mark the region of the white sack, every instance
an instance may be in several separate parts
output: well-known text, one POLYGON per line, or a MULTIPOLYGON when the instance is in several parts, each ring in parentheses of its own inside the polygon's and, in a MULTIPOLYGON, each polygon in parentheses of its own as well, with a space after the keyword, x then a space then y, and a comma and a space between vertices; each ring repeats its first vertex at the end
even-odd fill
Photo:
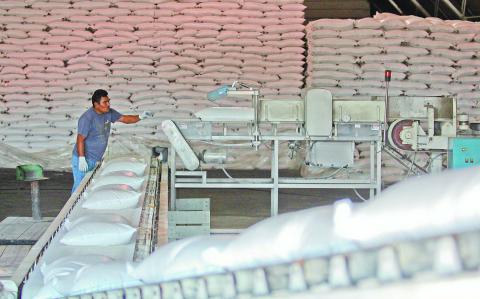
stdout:
POLYGON ((127 270, 126 262, 110 262, 108 263, 102 263, 86 266, 76 273, 75 281, 68 295, 74 295, 109 290, 126 288, 134 286, 141 285, 141 282, 128 275, 127 270))
POLYGON ((222 273, 224 270, 218 262, 218 257, 231 240, 231 237, 223 236, 197 236, 169 243, 159 248, 136 267, 129 268, 129 274, 138 279, 148 283, 152 283, 188 277, 195 275, 201 275, 217 273, 222 273))
POLYGON ((130 171, 134 173, 139 176, 143 175, 145 171, 147 165, 143 162, 139 161, 135 159, 119 159, 121 160, 116 160, 107 162, 102 168, 101 175, 105 175, 113 172, 122 171, 130 171))
POLYGON ((129 221, 124 217, 118 214, 108 213, 100 213, 98 214, 90 214, 80 217, 76 219, 70 219, 70 217, 65 220, 65 226, 68 231, 72 230, 78 225, 84 223, 95 222, 99 222, 115 224, 122 224, 131 225, 129 221))
POLYGON ((344 20, 340 19, 322 19, 308 23, 310 28, 319 29, 343 30, 349 30, 353 29, 354 24, 354 20, 348 19, 344 20))
POLYGON ((95 222, 83 222, 79 223, 66 233, 60 241, 61 244, 76 246, 109 246, 126 244, 130 242, 136 231, 136 229, 127 224, 119 223, 95 222))
MULTIPOLYGON (((57 259, 50 263, 40 262, 40 270, 43 276, 44 284, 47 284, 55 279, 59 279, 63 277, 67 277, 70 276, 84 266, 112 261, 111 257, 100 255, 75 255, 71 256, 67 256, 61 257, 57 259)), ((58 291, 62 293, 64 291, 59 289, 58 291)))
POLYGON ((106 186, 86 193, 86 199, 82 206, 83 208, 96 210, 119 209, 133 208, 133 207, 137 206, 141 193, 135 191, 127 185, 116 185, 112 186, 106 186))
POLYGON ((315 256, 328 255, 356 248, 352 242, 344 242, 333 235, 333 206, 324 206, 283 214, 266 219, 250 227, 239 235, 236 239, 232 240, 222 254, 220 260, 225 267, 230 270, 281 263, 304 259, 315 256))
POLYGON ((480 173, 478 166, 457 170, 447 170, 437 174, 432 174, 407 179, 392 186, 383 191, 377 199, 351 207, 351 215, 343 218, 337 222, 336 232, 339 236, 358 242, 366 247, 382 245, 394 241, 425 238, 478 228, 480 224, 480 202, 478 201, 480 173))
POLYGON ((137 176, 134 172, 128 171, 121 171, 119 172, 115 172, 103 175, 93 180, 92 189, 94 190, 100 187, 108 185, 122 184, 127 185, 134 189, 138 191, 142 185, 146 178, 137 176))

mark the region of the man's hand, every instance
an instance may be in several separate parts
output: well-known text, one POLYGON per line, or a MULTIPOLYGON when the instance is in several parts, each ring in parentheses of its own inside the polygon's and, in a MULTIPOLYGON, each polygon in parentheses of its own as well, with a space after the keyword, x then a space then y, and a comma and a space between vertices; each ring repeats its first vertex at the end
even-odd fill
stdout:
POLYGON ((152 118, 154 116, 153 112, 149 111, 145 111, 143 112, 139 115, 139 119, 141 120, 149 118, 152 118))
POLYGON ((88 168, 88 164, 85 157, 84 156, 80 156, 79 159, 79 164, 78 166, 80 171, 83 172, 87 172, 89 167, 88 168))

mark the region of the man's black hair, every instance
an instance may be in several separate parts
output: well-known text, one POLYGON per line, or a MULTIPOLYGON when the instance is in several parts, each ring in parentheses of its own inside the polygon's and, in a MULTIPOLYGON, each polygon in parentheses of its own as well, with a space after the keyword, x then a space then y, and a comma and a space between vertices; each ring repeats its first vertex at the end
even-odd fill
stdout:
POLYGON ((108 96, 108 92, 102 89, 97 89, 93 94, 91 99, 92 101, 92 106, 94 106, 94 103, 100 103, 100 101, 102 97, 106 97, 108 96))

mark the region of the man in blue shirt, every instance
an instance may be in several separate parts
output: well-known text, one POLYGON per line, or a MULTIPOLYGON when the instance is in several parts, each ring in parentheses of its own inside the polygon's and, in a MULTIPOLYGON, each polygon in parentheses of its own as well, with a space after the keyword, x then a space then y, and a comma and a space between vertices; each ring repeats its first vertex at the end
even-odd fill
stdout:
POLYGON ((93 169, 96 163, 101 160, 106 149, 110 133, 111 124, 118 121, 127 124, 135 123, 143 119, 153 117, 152 112, 146 111, 139 115, 123 115, 115 110, 110 108, 110 101, 107 91, 99 89, 92 94, 92 107, 82 114, 78 122, 77 140, 73 150, 72 161, 72 170, 74 178, 74 184, 72 188, 72 194, 84 177, 86 172, 93 169))

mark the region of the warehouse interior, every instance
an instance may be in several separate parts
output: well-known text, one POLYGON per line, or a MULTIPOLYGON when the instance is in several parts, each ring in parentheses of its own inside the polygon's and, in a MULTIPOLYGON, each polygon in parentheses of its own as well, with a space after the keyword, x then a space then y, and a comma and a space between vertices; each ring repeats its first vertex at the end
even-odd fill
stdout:
POLYGON ((478 284, 480 260, 480 207, 476 201, 480 158, 480 83, 480 3, 469 0, 224 0, 0 0, 0 298, 406 298, 474 298, 478 284), (82 171, 85 176, 74 191, 72 171, 72 157, 79 154, 80 117, 90 108, 101 115, 92 97, 96 89, 107 90, 111 109, 135 119, 132 123, 117 119, 105 122, 108 145, 100 161, 82 171))

